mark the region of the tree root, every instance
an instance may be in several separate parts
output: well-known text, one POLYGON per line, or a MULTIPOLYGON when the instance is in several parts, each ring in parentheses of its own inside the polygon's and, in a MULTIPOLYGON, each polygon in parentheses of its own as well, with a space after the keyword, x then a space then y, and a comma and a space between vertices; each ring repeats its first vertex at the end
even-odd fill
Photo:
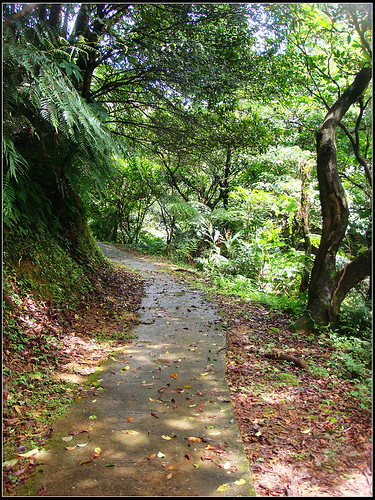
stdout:
POLYGON ((271 352, 262 354, 267 358, 279 360, 283 360, 294 363, 296 365, 310 373, 311 371, 307 364, 301 359, 297 357, 291 355, 276 351, 271 352))
MULTIPOLYGON (((305 370, 309 373, 312 373, 307 363, 298 357, 278 351, 265 352, 263 349, 259 349, 254 345, 246 345, 245 349, 249 351, 255 352, 267 358, 276 360, 292 362, 297 366, 305 370)), ((231 336, 234 337, 227 340, 227 346, 222 348, 217 351, 217 353, 224 349, 229 348, 234 344, 237 344, 240 348, 244 349, 244 341, 234 331, 230 330, 231 336)))

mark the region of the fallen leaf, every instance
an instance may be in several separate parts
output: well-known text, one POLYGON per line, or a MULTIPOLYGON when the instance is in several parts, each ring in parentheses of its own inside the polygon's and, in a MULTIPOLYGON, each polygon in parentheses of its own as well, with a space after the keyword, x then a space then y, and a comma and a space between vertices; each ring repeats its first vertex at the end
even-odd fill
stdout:
POLYGON ((36 449, 33 449, 28 452, 20 454, 17 454, 17 456, 25 458, 29 458, 38 453, 38 448, 34 448, 36 449))
POLYGON ((121 431, 127 434, 134 434, 132 435, 136 434, 139 434, 139 432, 135 430, 123 430, 121 431))
POLYGON ((173 474, 171 473, 170 472, 167 476, 167 478, 168 480, 172 478, 173 474))
POLYGON ((177 373, 173 373, 169 376, 172 378, 175 379, 179 378, 178 377, 177 373))
POLYGON ((77 443, 78 448, 79 447, 83 447, 87 446, 88 443, 77 443))
POLYGON ((216 491, 225 491, 228 487, 228 483, 226 483, 222 484, 222 485, 218 487, 216 491))
POLYGON ((130 366, 128 365, 125 366, 125 367, 121 369, 121 372, 125 372, 125 371, 129 370, 130 366))
POLYGON ((147 460, 151 460, 155 458, 156 457, 156 453, 154 453, 150 454, 147 458, 149 459, 147 460))
POLYGON ((117 465, 115 463, 111 462, 108 463, 104 465, 107 467, 111 467, 117 465))
POLYGON ((199 467, 199 464, 193 464, 194 467, 197 468, 199 467))
POLYGON ((89 419, 93 420, 97 418, 97 416, 95 415, 91 415, 90 414, 89 419))
POLYGON ((134 421, 133 420, 131 417, 127 417, 127 421, 130 422, 134 421))
POLYGON ((74 450, 77 446, 76 445, 74 446, 68 446, 64 448, 69 451, 70 451, 74 450))
POLYGON ((92 462, 94 460, 92 458, 85 460, 78 463, 81 465, 92 462))
POLYGON ((185 439, 189 440, 188 441, 196 442, 200 442, 203 440, 199 437, 189 437, 185 439))
POLYGON ((158 457, 160 458, 164 458, 165 456, 165 454, 159 451, 157 454, 158 457))
POLYGON ((234 481, 234 484, 238 485, 242 485, 246 483, 246 480, 242 478, 241 479, 234 481))
POLYGON ((74 438, 71 436, 66 436, 61 438, 62 440, 67 442, 72 440, 74 438))
POLYGON ((91 458, 95 458, 101 455, 102 453, 102 451, 100 447, 96 447, 94 450, 94 452, 91 456, 91 458))
POLYGON ((170 436, 166 435, 162 435, 161 437, 166 440, 171 440, 172 438, 170 436))
POLYGON ((151 415, 155 417, 155 418, 159 418, 157 414, 158 413, 156 413, 152 411, 151 410, 151 415))

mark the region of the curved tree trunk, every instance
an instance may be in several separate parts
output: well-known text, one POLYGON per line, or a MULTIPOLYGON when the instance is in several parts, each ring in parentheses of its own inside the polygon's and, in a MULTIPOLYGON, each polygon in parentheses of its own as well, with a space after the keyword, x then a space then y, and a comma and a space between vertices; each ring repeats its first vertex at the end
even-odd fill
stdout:
MULTIPOLYGON (((323 221, 320 245, 315 258, 310 281, 307 308, 304 316, 293 325, 294 330, 307 330, 312 328, 314 322, 318 325, 326 325, 337 318, 339 307, 346 294, 344 285, 347 281, 343 275, 344 271, 336 274, 336 254, 345 234, 348 222, 349 211, 346 196, 337 169, 337 151, 335 139, 335 129, 347 111, 360 97, 367 87, 371 79, 372 72, 371 68, 364 67, 356 76, 353 82, 329 110, 317 132, 317 170, 323 221)), ((350 266, 346 267, 347 278, 351 276, 349 289, 362 280, 367 274, 360 273, 356 276, 349 271, 350 266)))
POLYGON ((335 321, 338 315, 342 301, 343 301, 349 291, 357 284, 365 278, 371 273, 372 249, 370 247, 367 251, 361 254, 355 259, 347 264, 342 271, 338 273, 334 281, 334 292, 332 296, 331 302, 330 315, 333 321, 335 321))

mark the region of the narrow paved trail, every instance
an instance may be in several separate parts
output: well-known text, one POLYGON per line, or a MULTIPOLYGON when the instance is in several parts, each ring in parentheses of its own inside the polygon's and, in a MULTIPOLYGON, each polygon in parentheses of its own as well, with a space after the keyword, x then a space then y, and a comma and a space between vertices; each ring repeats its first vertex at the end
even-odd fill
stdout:
POLYGON ((204 301, 200 293, 187 288, 186 284, 171 276, 159 265, 146 258, 136 257, 108 245, 100 244, 102 252, 116 264, 121 264, 139 272, 146 281, 146 294, 139 310, 139 323, 134 330, 136 340, 116 352, 109 361, 101 365, 99 377, 101 388, 96 395, 78 400, 64 417, 54 423, 54 432, 43 453, 38 458, 37 474, 28 482, 18 495, 74 496, 255 496, 248 464, 239 434, 225 377, 225 332, 220 325, 220 318, 212 305, 204 301))

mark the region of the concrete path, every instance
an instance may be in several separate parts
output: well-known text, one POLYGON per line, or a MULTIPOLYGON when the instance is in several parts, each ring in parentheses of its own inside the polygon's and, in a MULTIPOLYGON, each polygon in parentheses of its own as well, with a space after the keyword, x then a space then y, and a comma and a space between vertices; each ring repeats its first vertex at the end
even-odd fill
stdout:
POLYGON ((103 253, 113 261, 139 271, 146 280, 146 294, 140 307, 140 322, 134 330, 137 340, 117 352, 111 360, 102 365, 99 395, 78 400, 64 417, 54 423, 54 433, 43 454, 38 456, 37 474, 17 495, 75 496, 255 496, 250 472, 234 416, 230 395, 225 378, 225 334, 220 325, 220 318, 211 305, 205 302, 199 292, 188 289, 186 285, 166 273, 162 267, 147 258, 140 258, 100 243, 103 253))

